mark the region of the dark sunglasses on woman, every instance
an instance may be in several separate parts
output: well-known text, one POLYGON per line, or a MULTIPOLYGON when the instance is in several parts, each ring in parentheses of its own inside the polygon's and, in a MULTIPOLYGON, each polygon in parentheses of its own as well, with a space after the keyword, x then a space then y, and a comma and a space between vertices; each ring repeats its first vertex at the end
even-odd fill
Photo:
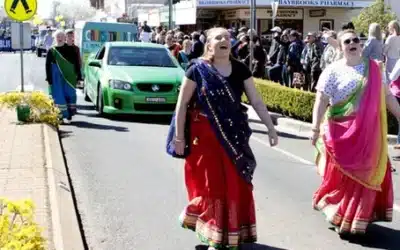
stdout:
POLYGON ((360 39, 358 37, 354 37, 356 38, 348 39, 347 39, 342 42, 346 45, 348 45, 352 42, 356 44, 360 43, 360 39))

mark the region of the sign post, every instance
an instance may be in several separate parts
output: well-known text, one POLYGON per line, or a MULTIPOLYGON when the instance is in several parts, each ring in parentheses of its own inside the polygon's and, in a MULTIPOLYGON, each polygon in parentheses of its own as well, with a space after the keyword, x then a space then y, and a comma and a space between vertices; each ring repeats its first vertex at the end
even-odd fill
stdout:
POLYGON ((168 0, 168 7, 169 5, 168 10, 169 15, 168 24, 168 28, 170 31, 173 27, 173 0, 168 0))
POLYGON ((20 54, 21 76, 21 92, 24 92, 24 63, 23 63, 24 43, 23 36, 24 38, 23 29, 23 22, 21 22, 19 23, 20 27, 19 34, 20 50, 20 54))
POLYGON ((279 1, 278 0, 274 0, 272 1, 271 1, 272 17, 272 28, 276 27, 275 26, 275 20, 276 18, 279 5, 279 1))
POLYGON ((23 22, 33 18, 36 13, 37 9, 37 0, 4 0, 4 8, 7 15, 10 19, 17 21, 11 25, 11 34, 12 48, 16 50, 19 49, 20 51, 21 77, 21 92, 24 92, 24 72, 23 57, 24 49, 31 49, 31 31, 30 24, 23 22))

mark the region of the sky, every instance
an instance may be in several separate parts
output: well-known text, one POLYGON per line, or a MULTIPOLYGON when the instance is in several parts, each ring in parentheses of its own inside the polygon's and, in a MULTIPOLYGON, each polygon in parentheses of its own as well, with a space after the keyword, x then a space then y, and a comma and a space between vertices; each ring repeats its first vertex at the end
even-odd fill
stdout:
MULTIPOLYGON (((38 4, 38 7, 37 14, 43 18, 51 17, 50 16, 52 8, 52 0, 37 0, 38 4)), ((63 0, 66 1, 70 1, 68 0, 63 0)))

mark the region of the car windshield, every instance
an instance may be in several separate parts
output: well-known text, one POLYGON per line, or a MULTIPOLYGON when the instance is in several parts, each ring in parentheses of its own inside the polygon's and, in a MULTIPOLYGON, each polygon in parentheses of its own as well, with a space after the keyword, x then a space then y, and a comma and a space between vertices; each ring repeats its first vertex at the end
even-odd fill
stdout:
POLYGON ((127 66, 136 66, 159 67, 177 67, 166 49, 162 48, 135 47, 134 47, 111 47, 108 58, 108 65, 127 66))

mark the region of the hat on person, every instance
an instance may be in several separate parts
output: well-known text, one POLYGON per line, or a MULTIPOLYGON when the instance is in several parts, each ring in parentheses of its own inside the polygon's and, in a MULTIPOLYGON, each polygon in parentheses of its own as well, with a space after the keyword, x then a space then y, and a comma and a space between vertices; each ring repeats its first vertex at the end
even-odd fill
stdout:
POLYGON ((276 32, 282 33, 282 29, 280 27, 276 26, 272 29, 271 30, 271 31, 276 32))
POLYGON ((306 35, 308 36, 317 37, 317 34, 314 32, 310 32, 306 35))
POLYGON ((66 29, 65 32, 65 34, 73 34, 74 33, 74 29, 66 29))
POLYGON ((246 27, 241 27, 238 31, 240 32, 238 33, 243 33, 247 32, 248 28, 246 27))
POLYGON ((290 32, 290 36, 297 37, 301 36, 300 35, 296 30, 291 30, 290 32))

